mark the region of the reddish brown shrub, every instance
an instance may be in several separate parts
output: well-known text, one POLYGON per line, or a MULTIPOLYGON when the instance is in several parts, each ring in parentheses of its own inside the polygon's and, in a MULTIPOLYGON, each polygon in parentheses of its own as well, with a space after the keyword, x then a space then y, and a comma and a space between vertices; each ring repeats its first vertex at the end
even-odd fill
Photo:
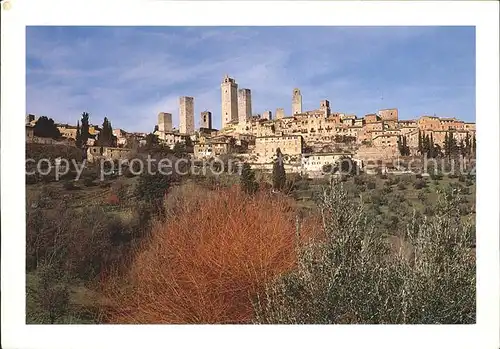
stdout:
POLYGON ((107 198, 107 203, 110 205, 118 205, 120 202, 118 195, 114 193, 110 193, 108 197, 107 198))
MULTIPOLYGON (((252 321, 253 313, 251 300, 269 280, 293 268, 296 262, 296 211, 293 200, 281 195, 261 192, 250 198, 237 187, 212 191, 197 188, 196 195, 188 195, 183 199, 175 201, 176 206, 175 215, 169 215, 166 223, 158 221, 153 225, 151 237, 138 253, 127 279, 107 279, 106 292, 114 301, 114 309, 108 320, 114 323, 247 323, 252 321)), ((303 222, 300 237, 309 238, 314 224, 303 222)))

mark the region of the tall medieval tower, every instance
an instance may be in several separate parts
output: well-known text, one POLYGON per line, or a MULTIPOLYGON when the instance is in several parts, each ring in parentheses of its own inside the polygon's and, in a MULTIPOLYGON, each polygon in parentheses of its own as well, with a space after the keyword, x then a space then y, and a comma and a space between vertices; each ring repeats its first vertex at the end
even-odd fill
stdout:
POLYGON ((158 115, 158 131, 163 132, 172 132, 172 114, 170 113, 160 112, 158 115))
POLYGON ((238 90, 238 109, 239 123, 243 125, 246 121, 250 119, 252 115, 251 96, 251 90, 249 89, 242 89, 238 90))
POLYGON ((194 134, 194 98, 185 96, 180 98, 179 113, 179 130, 181 134, 186 134, 190 135, 194 134))
POLYGON ((200 119, 200 126, 201 128, 212 129, 212 113, 209 111, 203 111, 205 112, 201 112, 200 119))
POLYGON ((329 117, 331 112, 330 105, 330 104, 328 100, 322 100, 320 103, 320 109, 324 114, 325 117, 329 117))
POLYGON ((238 86, 235 80, 231 78, 226 74, 221 84, 222 102, 222 128, 226 126, 232 122, 238 122, 238 86))
POLYGON ((302 98, 300 90, 297 88, 296 87, 293 91, 292 100, 292 115, 298 114, 302 113, 302 98))

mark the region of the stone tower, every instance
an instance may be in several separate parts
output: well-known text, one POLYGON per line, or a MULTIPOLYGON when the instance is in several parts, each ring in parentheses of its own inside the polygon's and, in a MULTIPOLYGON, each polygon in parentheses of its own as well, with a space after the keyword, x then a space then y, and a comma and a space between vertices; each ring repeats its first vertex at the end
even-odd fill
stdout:
POLYGON ((331 112, 330 108, 330 104, 328 100, 322 100, 320 103, 320 110, 324 112, 324 116, 327 117, 329 117, 331 112))
POLYGON ((192 97, 182 96, 184 97, 180 97, 179 104, 180 102, 179 109, 179 130, 181 134, 187 134, 189 135, 194 134, 194 98, 192 97))
POLYGON ((239 90, 238 91, 238 109, 239 123, 242 124, 244 123, 251 118, 252 114, 251 97, 251 90, 249 89, 241 89, 239 90))
POLYGON ((221 84, 222 103, 222 127, 226 126, 232 122, 238 122, 238 93, 237 95, 238 86, 235 80, 227 75, 225 75, 223 80, 221 84))
POLYGON ((296 87, 293 91, 292 100, 292 115, 298 114, 302 113, 302 98, 300 90, 297 88, 296 87))
POLYGON ((31 114, 27 114, 25 119, 25 123, 28 124, 29 124, 33 121, 35 120, 35 115, 31 114))
POLYGON ((158 131, 163 132, 172 132, 172 114, 170 113, 160 112, 158 115, 158 131))
POLYGON ((268 120, 272 120, 272 112, 270 111, 264 111, 262 115, 262 119, 268 120))
POLYGON ((212 113, 209 111, 203 111, 205 112, 201 112, 200 119, 200 128, 203 128, 212 129, 212 113))
POLYGON ((285 116, 284 108, 277 108, 275 114, 275 118, 278 119, 284 118, 285 116))

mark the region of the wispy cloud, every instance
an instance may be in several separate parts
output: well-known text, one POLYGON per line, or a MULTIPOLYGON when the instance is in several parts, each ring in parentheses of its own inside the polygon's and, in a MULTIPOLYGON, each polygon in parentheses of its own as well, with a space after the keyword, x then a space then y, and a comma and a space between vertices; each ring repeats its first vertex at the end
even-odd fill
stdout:
POLYGON ((335 111, 362 115, 386 107, 398 107, 403 118, 412 118, 425 113, 458 117, 468 120, 475 120, 475 46, 474 28, 427 27, 133 27, 27 27, 27 112, 50 116, 60 121, 74 123, 83 110, 90 111, 93 123, 101 123, 104 116, 109 116, 114 126, 132 130, 149 131, 153 129, 159 111, 174 113, 174 123, 178 122, 178 100, 181 95, 195 96, 196 119, 203 110, 212 110, 216 127, 220 126, 220 81, 225 73, 235 77, 241 88, 252 88, 253 110, 259 112, 284 107, 287 113, 291 113, 291 90, 298 86, 303 94, 305 109, 317 109, 320 99, 329 99, 335 111))

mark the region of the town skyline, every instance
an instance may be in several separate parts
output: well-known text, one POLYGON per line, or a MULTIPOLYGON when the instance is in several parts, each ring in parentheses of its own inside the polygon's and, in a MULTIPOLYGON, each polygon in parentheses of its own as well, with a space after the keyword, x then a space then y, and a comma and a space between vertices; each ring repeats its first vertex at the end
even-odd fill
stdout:
POLYGON ((253 115, 284 108, 287 116, 291 115, 292 88, 301 89, 304 110, 315 110, 323 99, 330 100, 332 111, 361 116, 383 109, 398 108, 400 119, 415 119, 423 115, 455 118, 469 122, 475 122, 475 52, 474 27, 462 27, 315 27, 295 28, 217 27, 207 28, 123 27, 104 29, 99 27, 53 28, 27 27, 27 113, 46 115, 59 122, 75 124, 83 111, 89 111, 93 123, 99 124, 105 116, 113 122, 113 127, 142 132, 151 132, 160 112, 172 113, 174 127, 179 127, 179 97, 194 96, 195 114, 195 127, 199 126, 200 113, 205 110, 212 111, 214 128, 221 128, 221 106, 220 85, 222 77, 227 74, 235 78, 240 88, 251 89, 253 115), (143 40, 133 46, 128 57, 120 49, 121 43, 129 45, 132 38, 143 40), (314 33, 321 43, 315 45, 305 41, 314 33), (121 56, 123 60, 110 64, 113 56, 121 56), (290 44, 285 38, 297 38, 297 44, 290 44), (280 40, 268 38, 270 33, 278 35, 280 40), (224 55, 228 50, 235 51, 231 58, 224 55), (157 47, 157 54, 151 54, 152 47, 157 47))

